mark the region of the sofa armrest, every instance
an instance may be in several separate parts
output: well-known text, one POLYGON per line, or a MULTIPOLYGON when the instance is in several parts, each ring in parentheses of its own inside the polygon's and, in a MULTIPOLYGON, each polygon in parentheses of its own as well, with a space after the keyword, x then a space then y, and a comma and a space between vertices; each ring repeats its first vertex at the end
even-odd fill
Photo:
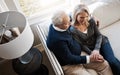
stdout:
POLYGON ((40 38, 41 42, 42 43, 45 50, 46 55, 47 55, 50 62, 55 73, 55 75, 64 75, 62 68, 55 56, 48 48, 46 44, 46 37, 48 37, 44 34, 47 34, 44 32, 48 32, 47 27, 45 31, 45 28, 42 27, 45 27, 41 25, 37 25, 37 30, 39 38, 40 38))

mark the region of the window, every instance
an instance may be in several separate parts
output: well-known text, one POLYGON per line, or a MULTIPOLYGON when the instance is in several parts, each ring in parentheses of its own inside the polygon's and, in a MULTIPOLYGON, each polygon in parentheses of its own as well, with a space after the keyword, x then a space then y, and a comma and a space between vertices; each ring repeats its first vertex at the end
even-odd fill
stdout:
POLYGON ((19 0, 20 6, 21 7, 23 12, 24 12, 26 16, 31 16, 39 13, 39 14, 43 12, 44 11, 49 10, 50 8, 59 7, 57 6, 62 6, 63 5, 65 7, 72 7, 77 4, 81 2, 87 4, 92 4, 90 3, 97 1, 95 0, 19 0))
MULTIPOLYGON (((6 7, 10 9, 8 10, 17 10, 24 13, 27 18, 28 18, 29 22, 33 22, 29 24, 33 24, 41 20, 42 18, 42 20, 46 17, 50 16, 56 9, 62 9, 60 8, 64 9, 69 12, 72 11, 73 7, 78 4, 82 2, 82 3, 89 4, 93 3, 94 2, 98 0, 14 0, 8 1, 10 0, 4 0, 6 5, 8 6, 6 7), (34 23, 33 21, 34 19, 34 23)), ((2 9, 3 9, 3 5, 2 8, 1 7, 1 6, 0 5, 0 9, 2 9)))
POLYGON ((19 2, 23 12, 24 12, 26 16, 30 16, 41 12, 47 10, 56 6, 58 6, 65 3, 65 0, 19 0, 19 2))

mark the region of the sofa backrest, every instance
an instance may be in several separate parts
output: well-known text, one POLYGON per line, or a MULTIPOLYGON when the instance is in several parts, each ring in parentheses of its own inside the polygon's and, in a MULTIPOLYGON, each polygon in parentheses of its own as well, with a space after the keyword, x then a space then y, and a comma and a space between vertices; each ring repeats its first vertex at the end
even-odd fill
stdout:
POLYGON ((98 2, 98 4, 101 3, 100 6, 98 6, 94 9, 92 14, 99 19, 100 23, 100 27, 98 28, 103 28, 108 26, 118 21, 119 19, 120 21, 120 3, 114 2, 98 2))

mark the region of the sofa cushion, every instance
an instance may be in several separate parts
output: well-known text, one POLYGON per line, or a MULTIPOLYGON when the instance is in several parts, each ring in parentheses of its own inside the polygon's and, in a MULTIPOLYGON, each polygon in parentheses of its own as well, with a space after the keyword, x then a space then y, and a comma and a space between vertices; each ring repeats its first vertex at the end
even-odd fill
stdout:
POLYGON ((103 2, 99 2, 102 3, 100 6, 98 6, 94 9, 92 14, 99 19, 100 23, 100 27, 98 28, 102 28, 107 26, 119 20, 120 18, 120 3, 112 2, 107 2, 109 3, 103 2))
POLYGON ((105 28, 100 30, 104 35, 108 36, 109 39, 114 52, 116 57, 120 60, 120 34, 119 36, 120 30, 120 19, 119 21, 105 28))

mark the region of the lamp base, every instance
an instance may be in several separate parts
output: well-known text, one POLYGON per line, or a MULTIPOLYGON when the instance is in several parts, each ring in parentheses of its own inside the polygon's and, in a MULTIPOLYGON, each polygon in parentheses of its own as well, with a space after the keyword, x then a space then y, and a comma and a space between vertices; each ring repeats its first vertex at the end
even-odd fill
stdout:
POLYGON ((4 62, 5 60, 6 62, 6 59, 0 58, 0 64, 4 62))
POLYGON ((19 59, 21 63, 26 64, 30 63, 32 60, 35 52, 33 51, 29 51, 22 56, 17 59, 19 59))
POLYGON ((41 64, 39 68, 40 69, 38 69, 34 72, 28 75, 49 75, 49 72, 47 67, 43 64, 41 64))
MULTIPOLYGON (((34 73, 40 73, 39 70, 40 72, 42 60, 42 53, 36 48, 31 48, 28 53, 30 52, 33 56, 31 61, 28 63, 21 63, 21 60, 19 58, 15 59, 12 60, 12 65, 15 72, 20 75, 38 75, 34 73), (38 69, 39 71, 37 71, 38 69)), ((47 68, 46 67, 46 69, 47 69, 47 68)), ((41 71, 42 71, 42 70, 41 69, 41 71)), ((40 75, 41 75, 42 74, 40 74, 40 75)))

